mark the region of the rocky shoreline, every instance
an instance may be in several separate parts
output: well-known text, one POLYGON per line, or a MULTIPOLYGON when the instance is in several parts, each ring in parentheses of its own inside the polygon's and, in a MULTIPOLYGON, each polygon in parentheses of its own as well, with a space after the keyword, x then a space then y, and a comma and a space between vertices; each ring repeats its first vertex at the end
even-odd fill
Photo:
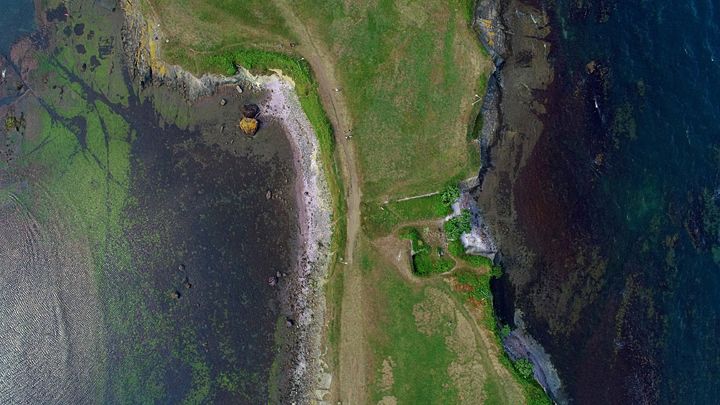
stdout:
POLYGON ((320 163, 320 146, 312 125, 302 109, 292 80, 279 72, 265 76, 256 76, 241 68, 234 77, 206 74, 199 78, 179 66, 166 64, 160 57, 160 42, 153 39, 162 36, 159 25, 149 16, 142 15, 138 4, 123 2, 125 18, 122 38, 131 73, 142 86, 166 86, 177 90, 190 102, 214 94, 221 89, 230 86, 262 92, 267 95, 263 103, 263 119, 274 120, 282 126, 293 150, 296 179, 296 202, 299 214, 298 258, 294 269, 284 283, 280 294, 284 314, 290 314, 285 321, 287 329, 281 332, 290 343, 290 352, 280 356, 279 399, 282 403, 310 403, 315 396, 314 388, 323 375, 320 352, 325 303, 322 289, 330 259, 330 245, 332 233, 332 201, 325 174, 320 163))
MULTIPOLYGON (((549 60, 551 45, 548 39, 550 35, 549 18, 545 10, 534 2, 527 0, 478 0, 475 11, 474 26, 480 41, 493 59, 495 70, 489 80, 481 112, 483 124, 479 138, 482 161, 478 184, 471 192, 498 247, 505 268, 522 269, 532 263, 532 253, 526 249, 518 231, 513 186, 543 130, 542 116, 545 112, 545 91, 553 81, 553 70, 549 60)), ((557 403, 567 403, 564 388, 550 357, 525 327, 522 318, 504 319, 515 324, 515 329, 503 342, 503 346, 512 359, 527 358, 534 364, 536 379, 557 403)), ((523 271, 509 272, 510 277, 523 277, 523 271)))

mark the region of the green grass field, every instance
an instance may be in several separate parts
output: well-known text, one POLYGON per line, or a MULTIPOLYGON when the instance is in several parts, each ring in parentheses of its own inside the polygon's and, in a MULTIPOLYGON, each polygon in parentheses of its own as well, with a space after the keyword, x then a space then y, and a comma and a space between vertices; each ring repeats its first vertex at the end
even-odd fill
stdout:
POLYGON ((363 228, 367 235, 371 237, 379 236, 389 234, 400 224, 410 221, 426 220, 443 217, 451 212, 449 208, 443 205, 439 194, 410 200, 391 202, 387 203, 371 201, 362 203, 362 214, 363 228))
POLYGON ((372 389, 375 403, 385 396, 393 396, 399 399, 399 403, 416 404, 423 403, 446 404, 455 403, 458 393, 448 374, 448 366, 458 356, 446 346, 446 339, 452 332, 452 328, 447 326, 453 316, 446 311, 420 325, 413 314, 418 306, 428 299, 426 289, 416 289, 407 285, 394 271, 388 270, 380 282, 379 288, 383 298, 383 307, 387 309, 381 312, 380 326, 383 331, 370 342, 378 362, 388 361, 392 368, 392 384, 383 383, 382 368, 379 364, 372 389))
POLYGON ((468 153, 467 124, 471 119, 471 109, 475 93, 481 94, 482 76, 490 67, 469 27, 470 1, 445 1, 417 2, 383 0, 348 6, 333 1, 299 0, 295 9, 301 17, 334 52, 337 72, 342 80, 354 121, 353 136, 358 146, 363 177, 363 191, 367 200, 390 199, 433 191, 441 188, 447 180, 459 174, 468 175, 477 170, 477 159, 468 153))
MULTIPOLYGON (((162 46, 169 56, 181 48, 193 52, 219 51, 226 47, 242 47, 270 50, 275 50, 282 45, 287 46, 295 37, 282 19, 276 7, 270 1, 244 0, 152 0, 143 2, 143 13, 151 13, 161 21, 161 30, 170 41, 162 46)), ((185 68, 192 69, 192 65, 185 68)), ((170 62, 175 63, 170 57, 170 62)))

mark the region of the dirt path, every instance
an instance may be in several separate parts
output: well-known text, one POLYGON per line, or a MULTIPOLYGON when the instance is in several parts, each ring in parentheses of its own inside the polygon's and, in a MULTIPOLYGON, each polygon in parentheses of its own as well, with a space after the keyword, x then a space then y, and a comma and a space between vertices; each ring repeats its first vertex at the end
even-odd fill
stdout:
MULTIPOLYGON (((307 27, 294 13, 290 5, 282 0, 273 0, 288 24, 298 37, 299 43, 296 49, 309 62, 318 81, 321 100, 333 126, 346 191, 347 207, 347 233, 346 248, 343 258, 347 264, 343 265, 343 293, 340 314, 339 370, 333 370, 333 384, 330 398, 326 398, 329 403, 360 404, 369 402, 367 386, 372 382, 368 380, 370 352, 364 331, 369 322, 363 306, 365 295, 361 270, 355 258, 357 242, 360 229, 360 204, 361 200, 360 175, 354 143, 344 136, 352 130, 352 121, 343 92, 335 90, 342 88, 334 72, 335 60, 319 39, 315 40, 307 27)), ((464 305, 451 297, 446 297, 469 324, 473 337, 473 346, 477 349, 476 355, 486 376, 498 381, 513 381, 507 370, 497 360, 498 353, 488 334, 478 323, 476 316, 472 315, 464 305)), ((405 244, 394 236, 372 242, 387 259, 395 264, 407 281, 417 285, 428 282, 413 276, 407 258, 400 254, 405 244)), ((501 384, 502 398, 510 403, 521 403, 524 395, 517 384, 501 384)), ((417 196, 407 197, 396 201, 402 201, 435 195, 438 191, 417 196)))
POLYGON ((441 192, 437 191, 435 192, 430 192, 428 193, 401 198, 394 200, 396 202, 400 202, 412 200, 427 197, 437 195, 441 192))
POLYGON ((315 40, 305 24, 295 15, 288 2, 281 0, 274 0, 289 26, 299 38, 297 50, 309 62, 318 81, 321 100, 334 129, 336 144, 338 148, 344 184, 346 188, 347 212, 347 231, 346 250, 344 254, 345 265, 343 271, 343 296, 341 305, 339 361, 339 371, 335 369, 331 401, 340 401, 352 404, 367 402, 366 382, 368 353, 367 342, 364 335, 365 315, 362 310, 363 290, 360 270, 354 259, 358 234, 360 227, 360 207, 361 195, 359 173, 354 144, 344 136, 352 130, 352 120, 342 91, 335 91, 341 87, 334 70, 335 60, 319 40, 315 40))

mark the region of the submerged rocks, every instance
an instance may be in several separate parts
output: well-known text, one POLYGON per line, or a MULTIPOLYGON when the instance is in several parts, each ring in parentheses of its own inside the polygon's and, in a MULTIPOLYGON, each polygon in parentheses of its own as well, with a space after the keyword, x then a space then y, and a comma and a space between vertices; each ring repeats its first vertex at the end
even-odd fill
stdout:
POLYGON ((260 111, 260 107, 255 104, 246 104, 242 107, 241 111, 244 117, 251 118, 255 118, 259 115, 260 111))
POLYGON ((278 272, 275 273, 275 275, 268 278, 268 284, 272 287, 274 287, 278 285, 280 281, 280 278, 285 275, 283 274, 278 271, 278 272))

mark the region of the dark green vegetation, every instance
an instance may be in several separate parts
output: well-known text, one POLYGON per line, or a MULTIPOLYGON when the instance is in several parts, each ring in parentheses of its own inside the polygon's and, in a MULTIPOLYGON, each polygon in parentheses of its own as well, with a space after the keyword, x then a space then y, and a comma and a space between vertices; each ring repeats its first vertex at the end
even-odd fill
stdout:
POLYGON ((520 376, 526 379, 531 380, 533 375, 533 365, 529 360, 525 359, 519 359, 513 363, 513 365, 517 371, 520 376))
POLYGON ((475 271, 469 270, 461 270, 454 273, 454 275, 458 283, 470 287, 467 292, 464 293, 467 298, 471 298, 480 301, 490 301, 492 296, 489 283, 491 278, 498 276, 497 272, 485 272, 481 274, 475 271))
POLYGON ((511 332, 511 330, 510 326, 506 324, 501 327, 499 331, 499 337, 502 339, 506 338, 511 332))
POLYGON ((443 207, 450 208, 453 203, 459 198, 461 194, 458 186, 454 184, 451 184, 446 186, 441 195, 441 200, 443 207))
POLYGON ((445 222, 444 227, 445 232, 446 236, 449 241, 458 241, 463 233, 467 233, 471 231, 471 213, 467 210, 463 210, 461 214, 452 218, 445 222))
POLYGON ((434 274, 444 273, 451 270, 454 266, 455 262, 444 254, 441 247, 434 248, 426 243, 423 239, 419 231, 415 228, 409 227, 400 231, 400 238, 410 240, 412 244, 412 256, 413 272, 420 276, 428 276, 434 274))
POLYGON ((362 207, 363 217, 363 229, 369 236, 382 236, 390 233, 400 224, 414 221, 425 220, 444 217, 452 213, 451 205, 460 197, 460 191, 457 185, 457 181, 453 180, 445 186, 442 192, 420 197, 395 201, 384 203, 364 202, 362 207))

